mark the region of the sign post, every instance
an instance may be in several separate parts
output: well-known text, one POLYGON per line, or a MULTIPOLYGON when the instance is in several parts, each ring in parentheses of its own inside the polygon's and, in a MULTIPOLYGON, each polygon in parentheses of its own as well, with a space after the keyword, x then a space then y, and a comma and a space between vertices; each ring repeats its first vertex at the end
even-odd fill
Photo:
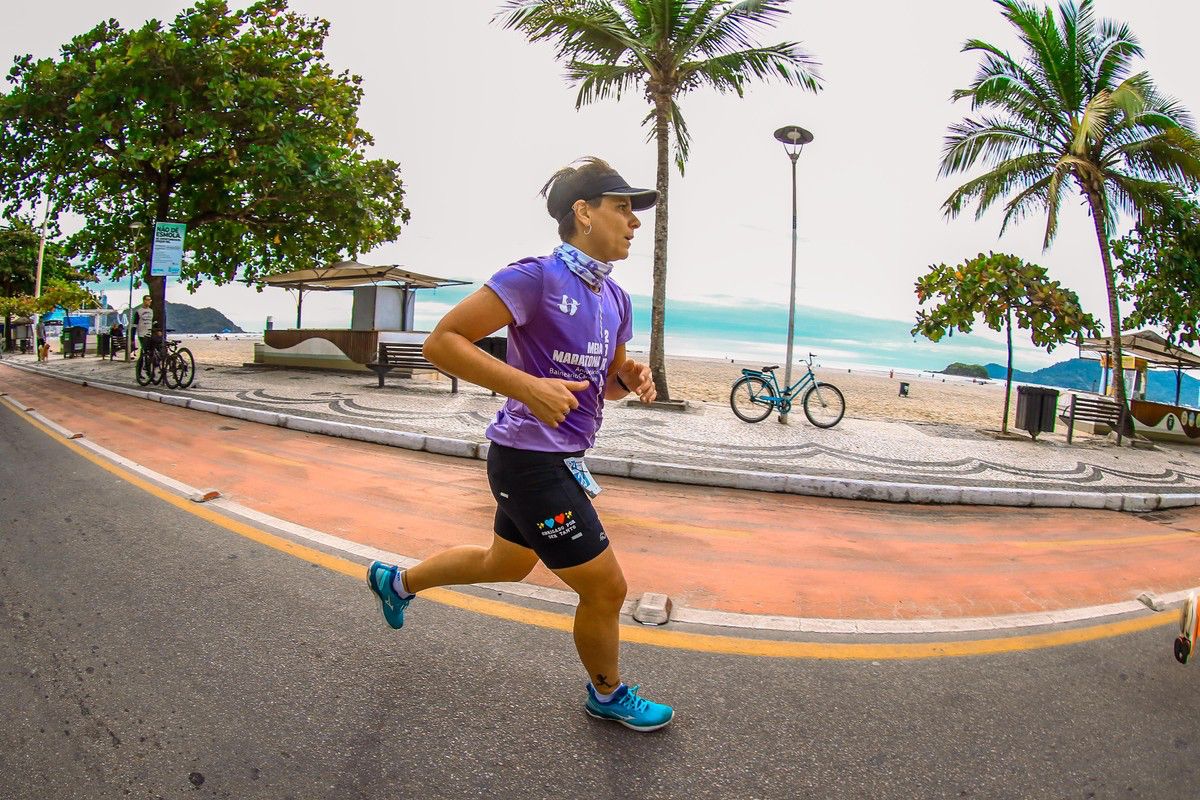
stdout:
POLYGON ((162 329, 164 341, 167 333, 166 304, 166 277, 180 277, 186 225, 181 223, 155 221, 154 227, 150 269, 151 277, 164 277, 163 290, 162 329))

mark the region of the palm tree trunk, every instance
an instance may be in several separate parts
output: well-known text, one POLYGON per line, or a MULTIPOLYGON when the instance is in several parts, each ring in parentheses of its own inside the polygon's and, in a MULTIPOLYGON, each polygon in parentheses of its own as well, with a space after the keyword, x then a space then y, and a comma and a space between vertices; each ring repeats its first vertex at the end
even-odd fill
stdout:
POLYGON ((1121 342, 1121 324, 1112 262, 1105 222, 1105 207, 1104 198, 1094 190, 1089 189, 1086 193, 1100 247, 1109 308, 1110 334, 1112 338, 1112 363, 1117 400, 1121 411, 1120 429, 1117 436, 1132 435, 1132 425, 1129 419, 1129 405, 1123 373, 1123 352, 1121 342))
POLYGON ((657 96, 655 100, 655 135, 657 150, 656 188, 658 196, 655 214, 653 267, 653 285, 651 315, 650 364, 658 400, 669 401, 670 397, 665 366, 665 352, 664 347, 668 225, 669 135, 670 97, 657 96))
POLYGON ((1007 322, 1006 326, 1007 338, 1007 352, 1008 350, 1005 395, 1005 399, 1001 431, 1003 435, 1008 432, 1008 417, 1010 409, 1012 375, 1013 367, 1012 328, 1012 315, 1011 308, 1007 310, 1007 322))

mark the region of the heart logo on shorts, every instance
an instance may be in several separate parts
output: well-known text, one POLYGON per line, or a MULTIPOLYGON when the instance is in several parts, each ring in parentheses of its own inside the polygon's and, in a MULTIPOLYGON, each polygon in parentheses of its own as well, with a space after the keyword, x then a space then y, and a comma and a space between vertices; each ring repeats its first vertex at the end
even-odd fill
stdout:
POLYGON ((544 523, 547 528, 553 528, 555 525, 555 520, 553 518, 544 520, 544 523))
POLYGON ((563 524, 565 520, 565 514, 559 514, 554 517, 554 521, 559 524, 563 524))

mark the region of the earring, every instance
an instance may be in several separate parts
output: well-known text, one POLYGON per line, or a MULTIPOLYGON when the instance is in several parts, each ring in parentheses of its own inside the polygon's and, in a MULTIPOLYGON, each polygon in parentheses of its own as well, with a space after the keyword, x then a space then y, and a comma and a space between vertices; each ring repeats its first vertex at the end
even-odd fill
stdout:
POLYGON ((589 235, 592 231, 592 225, 589 224, 589 225, 584 232, 585 235, 589 235))

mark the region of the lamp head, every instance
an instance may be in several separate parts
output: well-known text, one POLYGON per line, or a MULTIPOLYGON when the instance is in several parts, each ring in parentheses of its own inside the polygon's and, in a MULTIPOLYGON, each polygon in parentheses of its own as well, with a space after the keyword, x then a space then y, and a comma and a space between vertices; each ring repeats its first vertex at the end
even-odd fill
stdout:
POLYGON ((781 142, 790 156, 795 156, 802 150, 803 146, 811 142, 814 138, 812 133, 805 129, 795 125, 788 125, 778 129, 774 133, 774 138, 781 142))

